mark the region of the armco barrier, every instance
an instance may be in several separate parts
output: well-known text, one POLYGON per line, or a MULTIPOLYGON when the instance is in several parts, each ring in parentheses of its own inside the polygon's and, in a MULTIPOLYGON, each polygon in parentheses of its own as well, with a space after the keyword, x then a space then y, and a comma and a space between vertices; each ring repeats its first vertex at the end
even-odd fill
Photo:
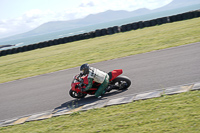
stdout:
POLYGON ((82 40, 91 38, 98 37, 106 35, 109 35, 121 32, 125 32, 127 31, 140 29, 146 27, 154 26, 163 24, 173 22, 190 19, 198 17, 200 17, 200 10, 194 10, 196 11, 192 11, 180 14, 170 16, 166 17, 159 18, 151 20, 135 22, 134 23, 126 24, 121 26, 117 26, 101 29, 97 29, 97 30, 86 33, 81 34, 67 37, 51 40, 43 42, 35 43, 37 44, 32 44, 25 46, 11 49, 5 50, 0 50, 0 57, 3 56, 10 54, 14 54, 16 53, 28 51, 40 48, 61 44, 70 42, 82 40))

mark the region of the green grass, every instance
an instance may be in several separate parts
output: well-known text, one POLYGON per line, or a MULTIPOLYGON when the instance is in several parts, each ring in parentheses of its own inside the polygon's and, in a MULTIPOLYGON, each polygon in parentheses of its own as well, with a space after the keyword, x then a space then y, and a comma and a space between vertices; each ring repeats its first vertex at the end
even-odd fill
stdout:
POLYGON ((105 36, 64 44, 31 51, 27 52, 10 55, 0 57, 0 83, 6 82, 14 80, 47 73, 65 69, 74 67, 79 66, 84 63, 93 63, 127 56, 167 48, 196 42, 200 42, 200 18, 196 18, 194 19, 171 23, 161 25, 137 30, 128 32, 105 36))
POLYGON ((199 133, 200 129, 200 105, 199 107, 200 99, 200 91, 192 91, 188 92, 175 95, 166 95, 162 97, 152 99, 136 101, 128 104, 106 107, 98 109, 93 109, 88 111, 82 112, 77 112, 70 115, 65 115, 44 120, 40 121, 27 122, 21 125, 17 125, 5 127, 0 127, 0 132, 3 133, 69 133, 95 133, 102 132, 117 133, 115 132, 124 133, 161 133, 165 132, 170 133, 199 133))

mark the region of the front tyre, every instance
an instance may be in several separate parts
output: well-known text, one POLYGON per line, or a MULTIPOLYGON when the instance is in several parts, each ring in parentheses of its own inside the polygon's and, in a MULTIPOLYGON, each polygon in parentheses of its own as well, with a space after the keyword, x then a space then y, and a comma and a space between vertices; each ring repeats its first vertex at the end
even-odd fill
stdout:
POLYGON ((77 92, 70 89, 69 94, 71 97, 76 98, 83 98, 88 94, 78 93, 77 92))
POLYGON ((126 89, 131 85, 131 81, 128 77, 124 76, 121 76, 117 77, 110 83, 115 86, 113 87, 118 90, 122 90, 126 89))

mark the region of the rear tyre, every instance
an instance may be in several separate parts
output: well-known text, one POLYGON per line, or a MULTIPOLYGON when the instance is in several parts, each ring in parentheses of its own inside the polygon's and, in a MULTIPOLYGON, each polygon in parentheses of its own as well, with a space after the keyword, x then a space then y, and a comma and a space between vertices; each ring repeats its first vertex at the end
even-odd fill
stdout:
POLYGON ((131 84, 131 80, 127 77, 125 76, 121 76, 116 78, 110 83, 115 86, 113 87, 118 90, 124 90, 128 88, 131 84))
POLYGON ((70 89, 69 93, 71 97, 76 98, 83 98, 88 94, 78 93, 77 92, 70 89))

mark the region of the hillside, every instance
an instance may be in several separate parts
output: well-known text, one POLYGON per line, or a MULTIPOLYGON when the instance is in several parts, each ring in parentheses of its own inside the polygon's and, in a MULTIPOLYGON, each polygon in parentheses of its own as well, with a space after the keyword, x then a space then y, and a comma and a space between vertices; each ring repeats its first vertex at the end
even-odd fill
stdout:
POLYGON ((184 7, 197 4, 200 4, 200 0, 173 0, 172 2, 168 4, 163 7, 156 9, 155 8, 156 13, 158 11, 171 10, 172 9, 184 7))

